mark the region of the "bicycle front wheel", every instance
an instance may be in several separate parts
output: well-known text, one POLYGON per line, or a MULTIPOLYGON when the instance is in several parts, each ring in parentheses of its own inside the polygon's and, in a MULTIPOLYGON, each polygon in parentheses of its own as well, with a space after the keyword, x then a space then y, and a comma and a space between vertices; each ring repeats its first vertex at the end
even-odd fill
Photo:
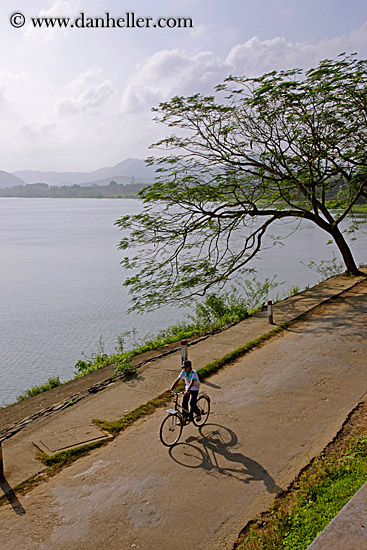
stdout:
POLYGON ((197 426, 199 427, 204 425, 207 421, 210 413, 210 398, 205 394, 200 394, 197 401, 197 406, 200 412, 200 417, 194 414, 193 419, 193 423, 197 426))
POLYGON ((181 417, 177 414, 169 414, 163 421, 160 428, 160 438, 163 445, 170 447, 176 444, 180 438, 182 431, 183 427, 181 417))

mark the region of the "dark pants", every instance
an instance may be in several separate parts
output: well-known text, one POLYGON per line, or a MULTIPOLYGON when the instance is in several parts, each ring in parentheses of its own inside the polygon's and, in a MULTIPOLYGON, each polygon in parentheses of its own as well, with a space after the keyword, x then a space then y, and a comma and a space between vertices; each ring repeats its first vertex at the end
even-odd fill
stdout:
POLYGON ((197 406, 198 391, 194 390, 190 390, 189 395, 184 395, 182 401, 183 413, 185 416, 189 413, 185 412, 188 411, 188 406, 190 397, 191 397, 190 404, 190 412, 196 414, 200 414, 200 412, 197 406))

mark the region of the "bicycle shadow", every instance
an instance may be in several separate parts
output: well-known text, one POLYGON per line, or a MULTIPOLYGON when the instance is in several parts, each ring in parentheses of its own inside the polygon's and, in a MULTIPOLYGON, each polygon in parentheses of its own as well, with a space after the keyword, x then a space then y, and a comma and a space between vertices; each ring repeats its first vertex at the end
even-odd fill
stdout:
POLYGON ((284 490, 276 484, 272 477, 259 463, 240 452, 236 452, 230 448, 238 445, 238 440, 237 436, 233 430, 217 424, 207 424, 199 429, 199 436, 190 436, 184 443, 180 443, 175 446, 170 448, 169 453, 170 457, 177 463, 188 468, 202 468, 208 472, 222 475, 236 479, 245 484, 257 481, 262 481, 269 493, 278 494, 284 490))
POLYGON ((5 478, 1 478, 0 481, 0 487, 9 503, 17 515, 25 515, 26 513, 25 509, 24 508, 18 499, 14 491, 5 478))

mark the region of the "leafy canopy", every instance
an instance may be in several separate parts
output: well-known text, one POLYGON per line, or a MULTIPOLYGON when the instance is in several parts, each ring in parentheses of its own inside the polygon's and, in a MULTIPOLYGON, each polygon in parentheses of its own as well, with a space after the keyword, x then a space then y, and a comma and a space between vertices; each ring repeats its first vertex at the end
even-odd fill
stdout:
POLYGON ((157 178, 155 184, 139 192, 144 204, 143 213, 118 219, 116 224, 127 231, 119 246, 130 253, 122 262, 123 267, 134 272, 124 283, 133 293, 133 308, 144 309, 206 293, 208 289, 224 285, 231 277, 247 269, 251 260, 263 246, 264 235, 276 220, 288 218, 308 219, 328 233, 339 249, 348 272, 358 272, 350 249, 339 227, 357 201, 367 197, 367 61, 343 54, 336 60, 324 60, 315 68, 305 71, 298 69, 268 73, 256 78, 230 77, 217 87, 213 96, 197 94, 187 97, 176 97, 154 109, 157 121, 165 124, 176 133, 151 146, 165 150, 161 157, 151 157, 148 162, 157 165, 157 178), (330 207, 337 200, 342 209, 334 212, 330 207))

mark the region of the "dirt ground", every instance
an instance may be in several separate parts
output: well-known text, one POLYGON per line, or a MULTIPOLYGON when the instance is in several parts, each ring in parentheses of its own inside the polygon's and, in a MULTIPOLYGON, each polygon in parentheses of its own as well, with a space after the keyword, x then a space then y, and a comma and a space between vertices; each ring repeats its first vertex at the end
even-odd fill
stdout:
MULTIPOLYGON (((305 319, 212 377, 202 387, 212 398, 212 413, 206 426, 198 430, 191 425, 185 428, 180 443, 168 451, 161 444, 157 433, 165 411, 159 412, 138 422, 108 445, 79 460, 56 476, 23 496, 17 496, 0 510, 0 533, 2 550, 21 548, 25 550, 75 550, 124 549, 165 550, 174 549, 217 550, 230 549, 244 525, 258 514, 266 510, 277 495, 288 488, 299 472, 333 440, 350 413, 363 400, 367 390, 367 282, 362 282, 339 298, 319 308, 305 319)), ((357 410, 346 425, 353 431, 365 413, 365 405, 357 410)))

